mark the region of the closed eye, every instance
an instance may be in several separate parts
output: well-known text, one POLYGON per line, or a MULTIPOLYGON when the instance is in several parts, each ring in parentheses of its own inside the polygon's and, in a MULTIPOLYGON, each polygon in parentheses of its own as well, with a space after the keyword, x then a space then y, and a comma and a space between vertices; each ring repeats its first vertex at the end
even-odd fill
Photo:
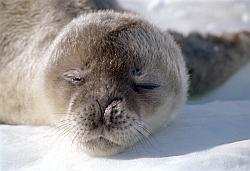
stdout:
POLYGON ((152 83, 136 83, 132 85, 133 90, 137 92, 140 92, 140 90, 153 90, 160 87, 160 85, 152 83))
POLYGON ((63 80, 65 80, 69 82, 74 85, 80 85, 83 81, 83 79, 80 75, 79 71, 75 70, 72 70, 68 71, 61 76, 65 79, 63 80))

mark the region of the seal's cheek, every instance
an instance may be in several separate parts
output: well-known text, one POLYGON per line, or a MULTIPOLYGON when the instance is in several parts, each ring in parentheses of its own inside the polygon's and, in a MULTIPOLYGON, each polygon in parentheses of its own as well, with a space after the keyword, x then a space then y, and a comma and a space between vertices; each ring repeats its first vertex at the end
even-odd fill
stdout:
POLYGON ((155 93, 156 94, 151 94, 151 97, 146 98, 148 99, 140 100, 138 103, 140 107, 140 110, 141 120, 147 124, 150 128, 152 132, 153 132, 160 127, 166 122, 168 122, 169 119, 170 121, 170 116, 171 116, 173 111, 172 111, 171 107, 174 99, 173 100, 173 96, 169 95, 168 96, 162 91, 161 90, 162 93, 161 94, 155 93))
POLYGON ((66 113, 67 110, 69 106, 72 96, 72 95, 74 92, 74 91, 65 81, 60 78, 57 77, 52 74, 48 75, 47 74, 46 82, 45 80, 44 87, 45 93, 48 103, 50 107, 54 113, 66 113))
POLYGON ((165 102, 166 94, 161 88, 160 90, 149 92, 142 94, 138 94, 135 96, 137 105, 140 110, 139 109, 139 113, 141 113, 141 117, 147 118, 153 116, 151 115, 157 112, 159 107, 163 106, 165 102))

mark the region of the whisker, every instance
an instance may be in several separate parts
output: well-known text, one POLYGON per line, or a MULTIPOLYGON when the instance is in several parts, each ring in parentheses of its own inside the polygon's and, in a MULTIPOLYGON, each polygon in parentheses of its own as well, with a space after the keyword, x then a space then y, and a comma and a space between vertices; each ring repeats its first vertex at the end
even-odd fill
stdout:
MULTIPOLYGON (((142 137, 142 142, 143 142, 142 146, 145 150, 145 151, 149 152, 149 150, 147 149, 152 149, 152 145, 153 146, 151 142, 149 141, 148 137, 144 137, 146 136, 142 137), (151 148, 148 148, 149 146, 151 148)), ((142 134, 144 134, 142 132, 138 130, 139 133, 142 134)))
MULTIPOLYGON (((135 144, 130 147, 131 149, 131 151, 135 151, 137 155, 138 154, 139 154, 138 150, 138 146, 135 144)), ((132 136, 134 137, 131 137, 137 139, 135 140, 139 139, 138 136, 138 135, 133 133, 132 136)), ((141 142, 139 140, 136 142, 136 143, 141 142)))
MULTIPOLYGON (((145 137, 140 134, 140 130, 139 132, 135 127, 134 129, 135 133, 133 134, 133 138, 134 136, 137 140, 137 144, 138 143, 142 144, 142 146, 140 147, 145 148, 145 146, 143 144, 147 143, 146 142, 145 137)), ((132 146, 135 147, 136 151, 139 146, 136 145, 132 146)), ((138 154, 139 154, 137 150, 136 152, 138 154)))
POLYGON ((136 127, 137 125, 136 130, 137 130, 139 134, 141 134, 143 140, 141 141, 145 142, 145 144, 150 146, 153 147, 154 147, 152 140, 154 137, 151 136, 152 134, 148 127, 145 123, 141 122, 136 122, 136 127))
POLYGON ((60 138, 64 133, 65 132, 71 129, 70 127, 71 126, 65 125, 59 129, 58 129, 54 132, 55 133, 50 136, 55 136, 56 138, 60 138))
POLYGON ((75 145, 75 141, 78 137, 79 133, 79 130, 77 129, 75 129, 73 138, 71 142, 71 146, 75 145))
POLYGON ((59 131, 66 126, 70 126, 70 123, 69 122, 65 122, 63 123, 57 124, 50 129, 51 132, 49 133, 55 133, 59 131))
POLYGON ((155 144, 159 144, 159 142, 154 135, 153 133, 152 135, 152 132, 146 124, 141 122, 137 122, 137 124, 141 129, 142 127, 143 131, 147 132, 147 140, 150 144, 153 148, 154 146, 154 149, 158 149, 155 147, 155 144))

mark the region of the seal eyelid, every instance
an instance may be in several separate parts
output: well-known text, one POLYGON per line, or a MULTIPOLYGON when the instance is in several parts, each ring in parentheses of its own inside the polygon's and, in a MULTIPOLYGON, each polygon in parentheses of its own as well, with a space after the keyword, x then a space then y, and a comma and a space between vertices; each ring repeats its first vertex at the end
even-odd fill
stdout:
POLYGON ((79 72, 75 70, 72 70, 68 71, 63 74, 63 78, 67 81, 75 85, 78 85, 82 82, 83 78, 81 77, 79 72))
POLYGON ((136 83, 138 84, 134 84, 139 88, 141 88, 145 89, 150 90, 160 87, 160 85, 152 83, 136 83))
POLYGON ((160 87, 160 85, 159 84, 151 83, 136 83, 132 85, 133 90, 137 92, 139 92, 141 90, 153 90, 160 87))

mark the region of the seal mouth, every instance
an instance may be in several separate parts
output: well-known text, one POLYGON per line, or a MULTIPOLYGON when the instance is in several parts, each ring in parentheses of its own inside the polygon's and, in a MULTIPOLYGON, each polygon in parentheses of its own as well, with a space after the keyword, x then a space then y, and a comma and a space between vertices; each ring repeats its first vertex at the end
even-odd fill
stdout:
POLYGON ((89 140, 85 142, 84 141, 85 150, 88 151, 89 154, 95 156, 106 156, 118 153, 122 151, 123 147, 123 146, 113 141, 106 138, 107 137, 100 136, 99 137, 89 140))
POLYGON ((103 136, 98 136, 100 137, 94 138, 85 142, 85 144, 92 145, 100 145, 102 144, 112 146, 119 146, 119 144, 114 142, 115 141, 112 141, 103 136))

